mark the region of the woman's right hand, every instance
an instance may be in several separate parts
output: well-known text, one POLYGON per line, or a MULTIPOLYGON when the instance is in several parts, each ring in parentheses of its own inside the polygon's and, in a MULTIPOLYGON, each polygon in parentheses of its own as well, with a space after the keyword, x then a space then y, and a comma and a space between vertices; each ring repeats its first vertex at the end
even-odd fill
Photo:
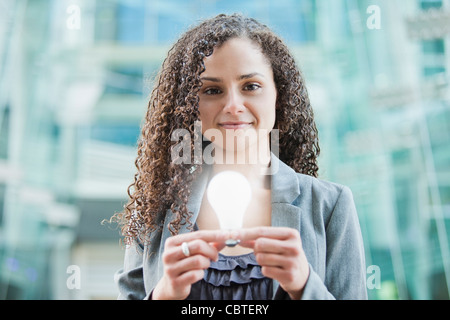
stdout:
POLYGON ((191 285, 203 278, 205 269, 209 268, 211 260, 217 261, 219 251, 225 247, 224 243, 229 237, 229 233, 218 230, 201 230, 171 237, 166 240, 162 259, 164 266, 164 274, 154 289, 152 295, 152 299, 157 300, 179 300, 186 299, 190 293, 191 289, 191 285), (187 245, 189 254, 187 257, 181 248, 184 241, 187 245))

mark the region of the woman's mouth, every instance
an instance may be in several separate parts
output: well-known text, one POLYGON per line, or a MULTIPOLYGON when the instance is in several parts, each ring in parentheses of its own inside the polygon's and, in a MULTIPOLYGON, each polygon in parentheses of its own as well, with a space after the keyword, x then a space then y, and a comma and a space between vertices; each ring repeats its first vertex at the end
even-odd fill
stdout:
POLYGON ((226 121, 228 122, 223 122, 219 123, 219 126, 223 127, 225 129, 233 129, 231 130, 245 129, 252 125, 252 122, 234 121, 226 121))

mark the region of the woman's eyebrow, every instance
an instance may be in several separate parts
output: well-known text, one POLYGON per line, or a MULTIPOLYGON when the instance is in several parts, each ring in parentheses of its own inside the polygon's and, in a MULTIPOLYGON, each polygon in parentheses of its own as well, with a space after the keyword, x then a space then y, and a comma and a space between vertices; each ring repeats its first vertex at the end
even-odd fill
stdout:
POLYGON ((256 76, 260 76, 264 78, 264 75, 260 73, 256 72, 252 72, 254 73, 244 74, 246 75, 241 75, 238 79, 240 80, 252 78, 256 76))
MULTIPOLYGON (((256 72, 252 72, 254 73, 245 74, 238 77, 237 80, 242 80, 251 78, 256 76, 260 76, 264 78, 264 75, 260 73, 256 72)), ((221 82, 223 81, 222 78, 212 77, 201 77, 200 80, 205 81, 217 82, 221 82)))
POLYGON ((201 77, 200 80, 205 81, 218 82, 222 82, 222 79, 221 78, 209 77, 201 77))

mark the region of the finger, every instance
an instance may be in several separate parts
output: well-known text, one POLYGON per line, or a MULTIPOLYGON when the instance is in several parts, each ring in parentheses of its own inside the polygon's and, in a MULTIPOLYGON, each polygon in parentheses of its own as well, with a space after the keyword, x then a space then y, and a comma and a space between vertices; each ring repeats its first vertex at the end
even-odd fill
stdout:
POLYGON ((287 277, 286 275, 287 273, 285 270, 279 267, 269 266, 263 266, 261 269, 261 271, 265 277, 266 277, 277 280, 278 282, 283 283, 287 277))
POLYGON ((226 247, 226 246, 225 242, 213 242, 209 244, 214 247, 217 251, 218 252, 222 250, 222 249, 226 247))
POLYGON ((245 241, 240 241, 239 244, 240 246, 248 248, 254 249, 255 241, 256 240, 249 240, 245 241))
POLYGON ((282 255, 270 253, 259 253, 255 254, 256 261, 257 261, 259 265, 263 266, 272 267, 277 267, 283 269, 283 270, 291 268, 294 264, 293 258, 291 257, 287 257, 282 255))
MULTIPOLYGON (((216 260, 218 257, 218 251, 215 246, 214 246, 210 243, 205 242, 204 240, 199 239, 191 241, 187 243, 191 257, 193 255, 202 255, 210 259, 211 260, 216 260)), ((185 256, 183 252, 182 252, 184 257, 185 256)))
POLYGON ((204 269, 200 270, 196 269, 198 270, 192 270, 185 273, 180 276, 180 281, 186 282, 190 284, 196 283, 197 282, 204 278, 204 269))
POLYGON ((193 269, 195 270, 191 270, 187 271, 180 275, 176 278, 172 280, 172 286, 175 288, 180 288, 191 285, 204 278, 204 270, 200 269, 193 269))
POLYGON ((207 269, 210 265, 210 259, 207 258, 201 255, 194 255, 196 256, 191 256, 171 264, 165 264, 165 271, 169 276, 170 278, 175 279, 179 277, 183 274, 190 271, 195 270, 203 270, 207 269))
POLYGON ((255 240, 262 237, 276 239, 281 240, 285 240, 290 238, 297 237, 298 231, 294 229, 285 227, 256 227, 252 228, 246 228, 237 230, 237 236, 239 240, 244 241, 255 240))
MULTIPOLYGON (((218 250, 212 245, 202 240, 197 239, 190 242, 186 242, 188 246, 189 252, 189 256, 201 255, 211 260, 217 260, 218 256, 218 250)), ((163 261, 166 264, 173 263, 182 259, 186 259, 186 255, 182 251, 181 245, 177 245, 179 246, 170 247, 166 249, 164 254, 163 261)))
POLYGON ((206 242, 214 242, 218 243, 223 242, 230 238, 230 232, 222 230, 203 230, 197 231, 178 235, 171 237, 166 240, 166 246, 178 246, 185 242, 189 242, 195 240, 200 239, 206 242))
POLYGON ((204 270, 210 267, 211 260, 203 256, 199 255, 195 255, 179 261, 177 265, 178 265, 179 271, 180 269, 179 275, 192 270, 204 270))
POLYGON ((254 241, 254 249, 255 253, 263 252, 268 253, 272 253, 289 256, 298 256, 301 252, 301 243, 296 239, 281 240, 266 238, 260 238, 254 241))

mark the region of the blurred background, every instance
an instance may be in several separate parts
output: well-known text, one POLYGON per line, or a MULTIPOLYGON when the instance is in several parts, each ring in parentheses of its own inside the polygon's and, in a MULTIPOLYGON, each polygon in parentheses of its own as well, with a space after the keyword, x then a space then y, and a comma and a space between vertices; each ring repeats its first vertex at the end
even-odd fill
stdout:
POLYGON ((449 92, 450 50, 450 0, 125 0, 0 0, 0 299, 116 299, 118 292, 113 280, 113 273, 122 266, 124 251, 118 230, 101 222, 121 210, 127 198, 127 188, 133 179, 137 140, 153 78, 170 47, 183 31, 202 20, 223 13, 239 12, 258 19, 278 33, 291 48, 305 76, 316 116, 321 142, 320 177, 350 186, 353 191, 365 242, 369 299, 448 299, 450 284, 450 96, 449 92))

